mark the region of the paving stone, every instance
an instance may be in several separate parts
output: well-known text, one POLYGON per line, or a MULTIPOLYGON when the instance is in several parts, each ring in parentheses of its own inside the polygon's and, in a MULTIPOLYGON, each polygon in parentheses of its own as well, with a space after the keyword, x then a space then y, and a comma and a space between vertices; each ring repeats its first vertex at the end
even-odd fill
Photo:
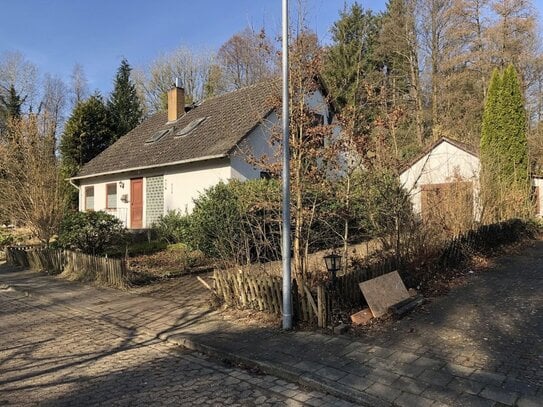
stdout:
POLYGON ((442 368, 445 364, 445 362, 440 360, 430 358, 422 356, 410 364, 419 367, 423 369, 434 369, 436 370, 442 368))
POLYGON ((485 384, 498 385, 502 384, 506 380, 506 376, 502 374, 489 372, 487 371, 483 371, 478 369, 469 376, 470 379, 478 381, 485 384))
POLYGON ((480 396, 510 406, 514 405, 518 398, 518 394, 513 392, 509 392, 502 389, 494 386, 488 385, 481 391, 480 396))
POLYGON ((505 390, 529 396, 532 396, 536 394, 539 387, 531 383, 526 383, 521 381, 515 380, 511 380, 507 379, 500 387, 505 390))
POLYGON ((342 377, 341 382, 343 385, 352 387, 357 390, 362 391, 366 389, 371 385, 375 383, 375 382, 365 377, 358 376, 353 374, 349 374, 343 378, 342 377))
POLYGON ((396 351, 393 349, 388 349, 380 347, 375 346, 370 348, 369 348, 367 352, 373 354, 373 356, 377 356, 377 357, 385 359, 391 355, 396 351))
POLYGON ((347 358, 360 362, 364 363, 375 357, 374 353, 369 353, 365 351, 358 350, 354 350, 345 355, 347 358))
POLYGON ((412 363, 408 364, 403 364, 399 363, 391 367, 391 370, 403 376, 407 376, 412 378, 416 378, 420 376, 421 374, 427 370, 429 370, 426 368, 421 366, 417 366, 412 363))
POLYGON ((431 384, 439 386, 447 386, 447 384, 451 382, 454 377, 450 374, 442 371, 426 370, 417 378, 431 384))
POLYGON ((474 395, 469 394, 465 394, 460 396, 457 400, 457 405, 463 407, 494 407, 497 405, 494 401, 487 399, 474 395))
POLYGON ((456 377, 446 386, 456 391, 463 392, 475 395, 480 393, 482 389, 483 389, 485 385, 479 382, 473 380, 456 377))
POLYGON ((453 389, 446 387, 434 386, 430 386, 420 395, 426 398, 440 402, 447 405, 452 405, 456 404, 456 400, 460 397, 461 393, 453 389))
POLYGON ((413 362, 419 358, 419 355, 414 354, 409 352, 397 351, 389 356, 388 359, 397 362, 408 364, 412 362, 413 362))
POLYGON ((407 393, 402 393, 394 400, 394 404, 401 407, 425 407, 433 405, 434 401, 420 396, 407 393))
POLYGON ((539 407, 543 406, 543 395, 540 397, 533 395, 535 396, 522 396, 517 402, 517 406, 520 407, 539 407))
POLYGON ((327 379, 335 381, 340 379, 348 374, 347 372, 330 367, 325 367, 320 369, 315 372, 316 375, 321 376, 327 379))
POLYGON ((379 368, 375 368, 366 376, 367 378, 376 382, 382 383, 385 384, 391 384, 397 380, 400 376, 399 375, 387 370, 379 368))
POLYGON ((395 388, 379 383, 375 383, 366 389, 365 392, 384 400, 391 402, 395 400, 401 393, 401 391, 395 388))
POLYGON ((405 392, 413 393, 418 395, 422 393, 428 386, 427 384, 421 381, 414 380, 408 377, 401 377, 391 384, 391 386, 405 392))
POLYGON ((465 378, 470 376, 473 372, 474 374, 475 369, 457 364, 453 363, 447 363, 442 369, 442 370, 455 376, 461 377, 465 378))
POLYGON ((26 297, 19 300, 7 299, 0 292, 0 358, 3 362, 0 368, 0 404, 58 406, 86 405, 107 406, 189 405, 240 406, 251 405, 298 406, 310 399, 314 405, 347 405, 337 398, 320 393, 301 390, 297 385, 270 375, 257 375, 241 369, 228 367, 203 355, 162 342, 138 330, 129 332, 114 322, 98 318, 89 311, 75 311, 68 307, 51 306, 37 298, 26 297))

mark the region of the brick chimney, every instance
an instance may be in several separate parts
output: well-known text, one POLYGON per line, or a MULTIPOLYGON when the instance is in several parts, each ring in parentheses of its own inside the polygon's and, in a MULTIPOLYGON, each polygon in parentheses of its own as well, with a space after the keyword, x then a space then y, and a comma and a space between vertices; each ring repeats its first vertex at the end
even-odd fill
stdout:
POLYGON ((175 121, 183 115, 185 111, 185 92, 180 79, 176 78, 174 87, 168 91, 168 122, 175 121))

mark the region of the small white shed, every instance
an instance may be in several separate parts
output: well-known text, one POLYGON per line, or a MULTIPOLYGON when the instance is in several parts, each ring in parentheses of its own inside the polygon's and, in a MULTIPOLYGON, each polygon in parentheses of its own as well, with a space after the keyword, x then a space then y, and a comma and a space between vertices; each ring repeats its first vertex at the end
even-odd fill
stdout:
POLYGON ((478 155, 472 148, 462 143, 446 138, 441 138, 426 149, 416 158, 406 165, 400 175, 401 184, 410 194, 415 213, 420 214, 422 218, 428 217, 435 206, 446 203, 447 198, 456 197, 461 194, 463 210, 469 210, 477 220, 481 214, 478 206, 480 162, 478 155))
MULTIPOLYGON (((428 147, 416 158, 404 166, 400 174, 400 181, 404 188, 409 192, 415 213, 420 214, 421 218, 426 219, 432 216, 434 211, 448 212, 448 216, 464 216, 470 212, 473 219, 480 220, 481 208, 479 200, 479 185, 480 163, 478 152, 469 145, 447 138, 443 137, 428 147)), ((540 191, 543 191, 543 176, 532 176, 536 206, 535 210, 536 216, 542 216, 543 201, 540 191)))

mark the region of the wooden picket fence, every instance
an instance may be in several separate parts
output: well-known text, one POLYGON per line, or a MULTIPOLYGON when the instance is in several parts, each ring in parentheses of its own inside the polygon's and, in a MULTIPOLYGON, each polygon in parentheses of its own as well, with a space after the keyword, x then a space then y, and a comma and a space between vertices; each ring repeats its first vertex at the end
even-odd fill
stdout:
POLYGON ((100 284, 118 288, 125 288, 128 282, 126 261, 122 259, 93 256, 82 253, 67 250, 53 249, 37 246, 10 246, 5 249, 6 258, 8 263, 17 266, 28 268, 35 271, 46 272, 53 274, 62 274, 70 279, 82 281, 94 281, 100 284))
MULTIPOLYGON (((515 219, 495 224, 483 225, 476 229, 466 232, 435 248, 433 256, 435 260, 433 264, 426 267, 433 267, 436 272, 447 267, 456 267, 475 253, 486 253, 502 245, 516 242, 524 237, 533 235, 532 225, 519 219, 515 219)), ((378 262, 350 270, 345 275, 337 276, 336 294, 346 306, 358 306, 366 304, 358 284, 362 282, 398 270, 405 281, 410 282, 411 275, 404 270, 410 266, 418 266, 417 259, 420 263, 421 254, 416 252, 405 255, 400 259, 393 255, 388 256, 378 262)))
MULTIPOLYGON (((332 306, 348 311, 365 303, 359 287, 360 283, 398 269, 406 281, 411 277, 403 272, 406 265, 416 266, 417 253, 412 253, 400 259, 396 256, 390 255, 379 261, 353 269, 337 277, 335 288, 328 284, 322 284, 312 287, 306 282, 293 280, 292 289, 292 296, 294 319, 301 322, 316 323, 318 327, 327 327, 332 317, 332 306)), ((279 315, 282 311, 282 277, 245 271, 215 270, 214 275, 216 293, 227 305, 239 308, 249 308, 279 315)), ((495 224, 482 226, 457 237, 435 249, 435 268, 454 267, 462 262, 474 253, 485 253, 501 245, 514 242, 532 233, 530 224, 519 220, 514 220, 495 224)))
MULTIPOLYGON (((217 294, 227 305, 238 308, 249 308, 278 315, 282 314, 282 281, 281 277, 264 274, 252 273, 240 270, 216 270, 214 274, 215 290, 217 294)), ((300 285, 295 278, 292 285, 293 316, 297 321, 310 322, 316 322, 320 326, 325 326, 327 306, 324 288, 317 287, 316 291, 311 289, 307 283, 301 281, 300 285)))

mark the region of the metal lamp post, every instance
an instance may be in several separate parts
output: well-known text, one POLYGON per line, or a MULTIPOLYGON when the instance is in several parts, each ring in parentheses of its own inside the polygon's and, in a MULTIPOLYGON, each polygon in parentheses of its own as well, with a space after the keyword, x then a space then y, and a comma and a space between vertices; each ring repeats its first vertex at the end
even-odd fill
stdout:
POLYGON ((282 134, 283 132, 282 145, 283 158, 282 167, 282 194, 283 198, 282 207, 282 249, 283 283, 283 306, 282 325, 283 329, 288 330, 292 329, 291 269, 290 204, 290 170, 289 163, 290 159, 289 142, 289 116, 288 71, 288 0, 282 0, 282 72, 283 76, 282 101, 282 134))

